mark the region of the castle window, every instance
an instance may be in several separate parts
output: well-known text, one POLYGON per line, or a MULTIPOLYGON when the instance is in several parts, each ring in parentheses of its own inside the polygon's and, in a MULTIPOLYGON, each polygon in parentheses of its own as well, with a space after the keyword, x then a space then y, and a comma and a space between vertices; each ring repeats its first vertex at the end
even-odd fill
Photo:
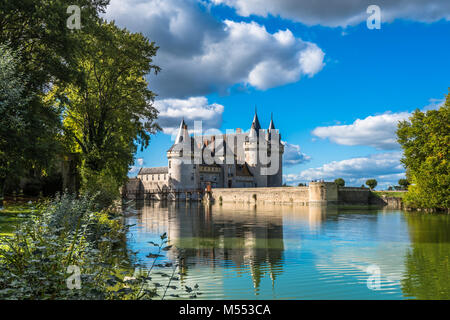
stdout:
POLYGON ((164 174, 164 180, 166 180, 166 174, 164 174))
POLYGON ((154 179, 154 175, 152 175, 152 182, 154 179))
POLYGON ((171 161, 169 161, 169 170, 171 167, 171 161))

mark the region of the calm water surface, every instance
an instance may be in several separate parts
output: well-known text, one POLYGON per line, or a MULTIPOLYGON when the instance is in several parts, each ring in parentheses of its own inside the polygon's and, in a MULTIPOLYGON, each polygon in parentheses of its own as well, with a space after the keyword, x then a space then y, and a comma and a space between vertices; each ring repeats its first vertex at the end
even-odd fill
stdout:
POLYGON ((129 233, 128 244, 149 267, 152 261, 144 257, 148 254, 155 253, 155 247, 149 245, 149 241, 157 241, 162 233, 167 232, 169 243, 174 246, 159 259, 181 264, 184 275, 174 285, 200 285, 201 299, 434 299, 450 299, 450 217, 446 215, 428 215, 389 210, 359 209, 270 205, 223 204, 206 207, 199 203, 136 203, 136 213, 127 218, 129 224, 134 224, 129 233), (376 273, 378 269, 380 276, 379 289, 376 288, 376 273), (181 254, 185 260, 177 260, 181 254))

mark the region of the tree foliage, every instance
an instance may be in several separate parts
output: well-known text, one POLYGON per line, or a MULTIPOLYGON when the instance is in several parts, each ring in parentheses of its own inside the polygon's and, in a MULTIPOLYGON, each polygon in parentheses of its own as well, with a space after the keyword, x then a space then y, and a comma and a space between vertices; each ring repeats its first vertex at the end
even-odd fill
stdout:
POLYGON ((345 180, 341 178, 338 178, 333 181, 339 186, 337 187, 344 187, 345 185, 345 180))
POLYGON ((152 64, 152 59, 158 48, 141 34, 118 28, 115 24, 102 22, 91 34, 83 34, 85 46, 76 55, 76 66, 79 80, 60 87, 55 85, 49 97, 62 108, 65 141, 71 152, 81 153, 83 185, 84 189, 97 188, 103 185, 111 189, 109 193, 116 193, 127 177, 128 168, 133 162, 133 156, 139 144, 143 148, 148 146, 150 136, 160 128, 155 122, 157 111, 152 104, 155 94, 149 90, 145 76, 152 71, 158 72, 160 68, 152 64))
POLYGON ((371 189, 373 190, 377 185, 378 184, 376 179, 370 179, 366 180, 365 184, 371 189))
POLYGON ((398 181, 398 185, 405 190, 408 188, 409 184, 410 184, 408 180, 403 178, 404 179, 399 179, 398 181))
POLYGON ((425 113, 418 110, 415 111, 408 121, 403 121, 399 123, 397 132, 398 140, 403 150, 403 155, 402 162, 406 169, 408 180, 412 181, 405 199, 409 205, 413 207, 435 209, 448 209, 450 205, 450 185, 449 162, 450 128, 450 94, 448 94, 444 105, 437 110, 430 110, 425 113))
POLYGON ((3 187, 10 171, 15 167, 17 172, 20 168, 16 160, 21 156, 19 154, 21 150, 17 147, 23 143, 22 138, 22 134, 24 130, 25 124, 26 103, 28 99, 25 95, 24 91, 24 76, 16 71, 17 59, 11 49, 4 45, 0 45, 0 142, 0 197, 3 197, 3 187))
POLYGON ((81 24, 83 33, 89 33, 91 28, 96 25, 99 20, 99 14, 105 11, 108 0, 46 0, 42 1, 30 0, 1 0, 0 5, 0 43, 6 44, 21 57, 20 71, 30 77, 26 88, 31 91, 42 91, 49 88, 51 84, 63 81, 71 81, 75 75, 73 66, 74 56, 78 49, 82 47, 82 41, 79 37, 81 30, 75 32, 67 27, 67 8, 71 5, 78 5, 81 9, 81 24))
POLYGON ((9 54, 2 55, 2 65, 8 65, 1 76, 2 113, 8 114, 4 121, 9 126, 2 126, 0 141, 0 190, 8 180, 17 180, 31 174, 44 178, 52 168, 69 154, 81 159, 82 185, 86 191, 98 191, 99 187, 109 190, 102 195, 111 199, 118 195, 119 187, 126 179, 128 169, 139 144, 142 148, 148 146, 150 135, 160 129, 154 121, 158 113, 152 105, 154 94, 147 88, 148 84, 144 77, 150 72, 160 70, 151 62, 158 48, 141 34, 131 33, 101 19, 99 15, 104 12, 109 0, 49 0, 43 1, 25 0, 21 1, 5 0, 0 3, 0 43, 7 44, 1 49, 9 54), (71 5, 78 5, 81 9, 81 30, 71 30, 66 26, 68 17, 67 8, 71 5))
POLYGON ((58 146, 55 142, 58 134, 59 123, 57 112, 41 105, 39 92, 30 91, 27 87, 29 80, 19 69, 21 61, 16 52, 5 45, 0 45, 0 172, 0 197, 2 197, 4 189, 18 181, 21 176, 29 174, 30 170, 37 172, 50 167, 51 158, 56 151, 58 146))
POLYGON ((80 5, 83 32, 88 32, 99 20, 98 14, 104 10, 108 0, 47 0, 43 1, 27 0, 2 0, 0 4, 0 41, 2 45, 0 58, 2 62, 1 87, 2 129, 0 139, 0 192, 7 186, 16 184, 20 178, 31 175, 36 176, 47 175, 61 152, 60 134, 61 124, 61 115, 59 109, 45 101, 44 96, 53 85, 74 81, 77 77, 73 62, 77 49, 82 47, 82 40, 79 35, 66 27, 68 6, 74 4, 80 5))

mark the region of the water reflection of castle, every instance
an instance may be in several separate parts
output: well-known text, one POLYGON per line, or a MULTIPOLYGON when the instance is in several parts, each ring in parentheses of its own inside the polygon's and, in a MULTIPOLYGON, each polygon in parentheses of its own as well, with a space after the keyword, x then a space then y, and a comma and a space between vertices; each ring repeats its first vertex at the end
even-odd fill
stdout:
POLYGON ((204 207, 196 203, 190 204, 183 204, 158 202, 148 204, 139 208, 139 221, 143 226, 142 232, 149 232, 156 235, 167 231, 170 242, 178 249, 169 251, 169 259, 174 260, 183 257, 179 262, 185 272, 192 266, 205 266, 213 268, 225 268, 231 265, 242 274, 250 272, 255 290, 258 291, 261 280, 265 277, 270 277, 273 286, 276 279, 283 271, 283 255, 285 248, 283 237, 283 214, 288 220, 291 214, 304 216, 304 220, 311 226, 319 225, 324 215, 324 209, 320 207, 297 207, 295 213, 292 206, 283 207, 261 206, 257 208, 242 204, 225 204, 218 206, 204 207))

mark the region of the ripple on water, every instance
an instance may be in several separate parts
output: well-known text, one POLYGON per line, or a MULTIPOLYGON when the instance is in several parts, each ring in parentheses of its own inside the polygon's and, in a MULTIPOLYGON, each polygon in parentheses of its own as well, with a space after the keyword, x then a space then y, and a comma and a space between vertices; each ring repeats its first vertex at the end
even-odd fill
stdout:
POLYGON ((311 212, 309 207, 297 208, 289 207, 259 208, 250 210, 214 206, 208 210, 194 204, 170 204, 166 206, 143 206, 135 216, 128 217, 128 223, 137 224, 130 229, 128 244, 133 251, 140 251, 139 257, 144 258, 153 248, 148 246, 148 241, 157 241, 163 232, 167 232, 170 243, 175 246, 162 259, 175 261, 178 254, 183 254, 185 276, 179 278, 178 286, 199 284, 202 298, 211 299, 399 299, 419 296, 425 292, 431 297, 439 295, 449 298, 448 285, 442 285, 448 277, 449 267, 440 261, 448 261, 449 223, 440 221, 439 228, 432 224, 420 223, 398 211, 342 211, 338 209, 327 209, 311 212), (370 287, 374 282, 372 276, 379 277, 379 287, 370 287), (427 277, 427 289, 421 287, 421 280, 427 277), (426 272, 437 268, 438 274, 429 276, 426 272), (427 263, 422 263, 419 258, 425 255, 427 263), (429 243, 426 249, 421 242, 429 243), (433 241, 422 238, 431 236, 433 241))

